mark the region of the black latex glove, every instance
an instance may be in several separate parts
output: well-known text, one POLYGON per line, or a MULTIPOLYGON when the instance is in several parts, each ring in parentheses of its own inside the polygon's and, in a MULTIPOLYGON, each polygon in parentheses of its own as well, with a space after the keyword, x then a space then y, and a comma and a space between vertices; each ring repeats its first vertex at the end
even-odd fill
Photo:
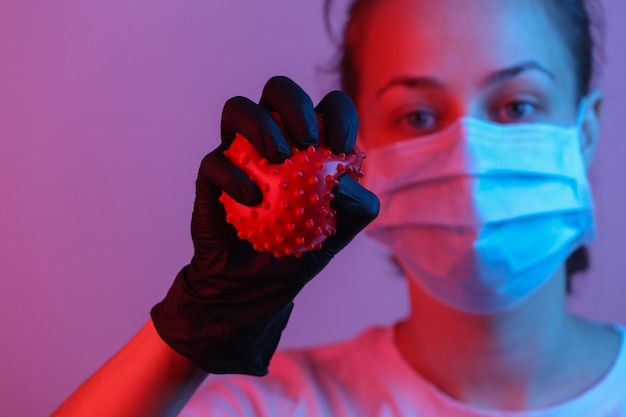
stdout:
POLYGON ((234 166, 223 154, 238 133, 246 137, 270 163, 280 163, 291 155, 291 145, 302 149, 319 143, 317 112, 324 116, 326 143, 336 153, 351 151, 354 146, 358 124, 356 111, 350 97, 338 91, 329 93, 314 110, 309 96, 297 85, 287 77, 274 77, 266 84, 259 105, 243 97, 232 98, 225 105, 222 117, 222 144, 202 160, 196 184, 196 195, 191 227, 194 249, 193 261, 179 273, 165 299, 151 310, 151 315, 157 331, 167 344, 209 373, 240 373, 254 375, 265 375, 293 306, 292 300, 305 284, 325 267, 334 256, 378 214, 379 200, 348 175, 341 175, 333 192, 336 197, 331 203, 338 215, 337 232, 324 242, 321 250, 306 252, 299 258, 292 256, 274 257, 272 253, 256 251, 249 242, 239 239, 234 228, 225 221, 225 209, 218 199, 223 190, 239 202, 251 206, 261 203, 261 192, 240 169, 234 166), (269 112, 278 112, 287 134, 288 140, 269 112))

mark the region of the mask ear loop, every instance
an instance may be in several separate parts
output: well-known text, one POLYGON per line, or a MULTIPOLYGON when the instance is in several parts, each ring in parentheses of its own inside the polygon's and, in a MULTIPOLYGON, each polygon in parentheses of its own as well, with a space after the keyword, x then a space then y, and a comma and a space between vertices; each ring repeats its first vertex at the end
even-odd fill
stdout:
POLYGON ((576 123, 574 127, 576 131, 576 135, 578 136, 579 150, 582 154, 584 152, 584 148, 587 146, 586 141, 586 136, 584 130, 584 125, 587 114, 589 98, 585 96, 580 99, 577 118, 576 123))
MULTIPOLYGON (((574 262, 588 263, 588 251, 585 245, 597 239, 597 228, 594 203, 590 193, 590 187, 586 172, 582 173, 582 181, 584 181, 584 185, 580 185, 580 179, 576 182, 579 182, 578 191, 579 195, 586 195, 587 199, 579 197, 579 201, 584 204, 589 213, 590 219, 589 224, 583 232, 581 244, 577 247, 575 251, 566 258, 566 268, 571 269, 574 262), (572 258, 572 254, 577 252, 579 253, 576 258, 572 258)), ((581 141, 583 140, 583 127, 585 120, 588 102, 587 96, 583 96, 580 100, 575 128, 581 141)), ((586 264, 583 268, 574 270, 568 273, 569 276, 579 270, 584 272, 588 267, 586 264)), ((568 276, 567 283, 567 292, 571 292, 571 280, 568 276)))

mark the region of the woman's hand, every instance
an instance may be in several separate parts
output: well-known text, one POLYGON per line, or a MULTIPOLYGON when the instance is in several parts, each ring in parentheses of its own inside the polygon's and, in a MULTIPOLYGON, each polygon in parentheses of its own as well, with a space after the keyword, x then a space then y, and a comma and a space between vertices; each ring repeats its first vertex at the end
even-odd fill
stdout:
POLYGON ((331 92, 314 108, 310 98, 299 86, 286 77, 274 77, 267 82, 258 105, 243 97, 232 98, 225 105, 222 117, 222 144, 202 160, 196 184, 196 196, 191 228, 194 245, 194 255, 190 264, 180 272, 165 299, 152 309, 152 318, 159 334, 170 346, 209 373, 238 373, 264 375, 293 307, 292 300, 307 282, 311 279, 378 214, 378 199, 348 175, 341 175, 333 192, 336 198, 330 203, 337 214, 336 234, 328 237, 320 249, 302 253, 302 257, 290 256, 274 257, 273 253, 254 250, 249 242, 238 238, 236 230, 226 222, 225 207, 217 200, 223 191, 242 204, 253 206, 261 203, 262 195, 258 187, 223 155, 239 132, 271 163, 281 163, 290 156, 292 146, 303 150, 320 142, 316 112, 325 120, 324 141, 335 153, 350 152, 355 144, 358 122, 355 108, 350 98, 341 92, 331 92), (270 113, 278 114, 285 130, 286 136, 270 113))

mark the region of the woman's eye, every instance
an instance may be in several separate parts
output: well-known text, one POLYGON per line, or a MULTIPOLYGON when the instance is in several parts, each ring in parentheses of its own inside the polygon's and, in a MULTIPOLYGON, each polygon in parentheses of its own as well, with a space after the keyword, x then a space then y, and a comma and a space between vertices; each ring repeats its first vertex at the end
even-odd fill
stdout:
POLYGON ((496 122, 501 123, 519 123, 527 121, 533 117, 537 107, 532 103, 525 101, 518 100, 506 103, 495 111, 494 117, 496 122))
POLYGON ((422 110, 415 110, 417 111, 412 111, 405 114, 400 118, 400 123, 407 128, 412 130, 427 131, 434 129, 436 125, 437 120, 436 116, 433 112, 422 110))

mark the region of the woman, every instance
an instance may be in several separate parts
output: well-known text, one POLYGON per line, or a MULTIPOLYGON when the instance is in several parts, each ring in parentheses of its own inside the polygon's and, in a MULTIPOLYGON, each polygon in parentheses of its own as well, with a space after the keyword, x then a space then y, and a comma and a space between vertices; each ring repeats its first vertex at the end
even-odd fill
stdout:
POLYGON ((241 97, 231 99, 223 108, 222 145, 203 160, 198 178, 192 229, 195 251, 192 263, 181 271, 165 299, 152 310, 152 318, 134 339, 77 391, 54 415, 175 415, 209 373, 265 374, 298 291, 367 224, 372 235, 390 247, 409 280, 411 315, 390 329, 370 329, 354 340, 325 348, 275 354, 268 376, 262 379, 236 376, 203 384, 181 415, 210 415, 615 416, 626 415, 626 352, 623 327, 586 321, 569 314, 565 307, 565 262, 568 255, 594 237, 593 211, 585 173, 596 146, 602 95, 589 87, 592 55, 585 9, 581 1, 459 0, 356 0, 347 28, 342 66, 344 88, 354 99, 360 120, 359 143, 369 154, 365 184, 380 197, 380 217, 376 197, 348 176, 341 175, 332 206, 338 213, 337 234, 330 237, 319 251, 278 258, 254 250, 228 226, 218 198, 222 190, 244 204, 257 205, 261 191, 222 155, 239 131, 273 164, 291 156, 290 144, 303 149, 320 141, 315 112, 325 117, 325 139, 335 153, 351 151, 356 135, 356 112, 346 95, 334 91, 314 109, 307 95, 289 80, 278 76, 267 83, 259 106, 241 97), (289 139, 285 138, 269 112, 279 113, 289 139))

